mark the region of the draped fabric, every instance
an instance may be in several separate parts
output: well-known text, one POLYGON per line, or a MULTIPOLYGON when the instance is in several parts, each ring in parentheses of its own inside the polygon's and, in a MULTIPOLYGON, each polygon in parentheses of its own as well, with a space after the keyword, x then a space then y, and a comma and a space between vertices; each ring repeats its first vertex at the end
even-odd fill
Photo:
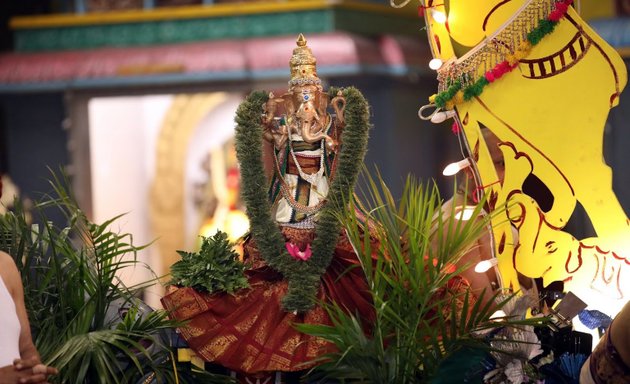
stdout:
MULTIPOLYGON (((335 152, 326 151, 324 139, 314 143, 305 142, 299 134, 288 133, 290 137, 289 145, 280 150, 274 149, 274 155, 278 164, 278 172, 274 173, 269 192, 270 198, 273 204, 272 213, 278 223, 298 223, 313 215, 300 212, 294 208, 292 204, 280 192, 282 182, 279 177, 283 178, 290 196, 297 202, 307 207, 316 207, 328 194, 329 185, 335 152), (302 177, 301 172, 315 177, 311 183, 302 177)), ((332 123, 334 119, 328 114, 328 125, 325 130, 326 135, 339 135, 339 127, 332 123)))
POLYGON ((612 334, 611 327, 609 327, 604 337, 604 341, 598 344, 582 368, 582 376, 580 382, 600 384, 621 384, 630 382, 630 368, 624 362, 612 342, 612 334))
MULTIPOLYGON (((314 207, 327 196, 329 187, 329 173, 324 172, 328 168, 322 161, 328 162, 327 155, 324 148, 320 147, 320 143, 312 144, 304 142, 296 136, 292 145, 295 156, 296 162, 287 148, 282 156, 278 161, 286 165, 282 176, 288 188, 290 195, 299 203, 308 207, 314 207), (302 178, 299 174, 300 170, 306 174, 315 176, 323 164, 324 167, 322 176, 316 178, 312 184, 302 178)), ((278 194, 274 204, 275 210, 275 218, 278 223, 297 223, 306 219, 308 215, 304 214, 293 208, 291 203, 280 194, 278 194)), ((279 188, 276 182, 271 188, 279 188)))
POLYGON ((13 364, 13 360, 20 357, 19 342, 19 338, 21 331, 21 325, 16 310, 16 305, 12 297, 0 274, 0 309, 2 312, 2 319, 0 322, 0 339, 2 342, 2 346, 0 349, 0 367, 13 364))
MULTIPOLYGON (((205 360, 216 363, 233 370, 248 373, 271 371, 297 371, 313 367, 311 360, 332 350, 333 346, 317 338, 300 333, 293 326, 297 323, 320 324, 331 324, 329 317, 320 305, 303 314, 286 313, 281 306, 281 300, 287 290, 287 283, 280 274, 266 265, 257 250, 253 240, 249 239, 245 244, 245 262, 251 263, 251 268, 247 271, 250 287, 237 292, 234 296, 224 293, 209 294, 198 292, 191 288, 177 288, 162 299, 165 308, 171 311, 175 319, 188 322, 180 330, 182 336, 196 353, 205 360)), ((362 270, 349 242, 345 236, 341 235, 332 261, 326 273, 322 277, 317 299, 327 302, 336 302, 359 316, 367 324, 371 323, 374 317, 372 302, 362 270)), ((313 241, 314 232, 310 230, 284 227, 282 231, 285 238, 302 248, 313 241)))

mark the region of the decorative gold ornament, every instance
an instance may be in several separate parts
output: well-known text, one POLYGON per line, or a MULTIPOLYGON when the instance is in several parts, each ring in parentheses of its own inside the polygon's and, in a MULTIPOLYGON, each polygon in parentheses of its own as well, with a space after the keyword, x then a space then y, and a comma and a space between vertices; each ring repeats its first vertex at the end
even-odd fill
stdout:
POLYGON ((289 83, 289 92, 277 97, 273 93, 269 93, 269 100, 265 103, 262 121, 265 128, 264 137, 267 141, 273 143, 277 150, 282 149, 288 141, 290 135, 294 135, 307 143, 318 143, 325 139, 327 151, 335 151, 338 145, 337 140, 328 135, 328 130, 331 125, 331 117, 327 110, 329 105, 333 107, 335 114, 335 123, 338 127, 343 125, 344 119, 345 99, 341 94, 337 94, 330 102, 327 93, 323 92, 321 81, 317 76, 316 65, 317 61, 311 50, 307 45, 306 39, 301 33, 296 41, 297 45, 290 60, 291 79, 289 83))
POLYGON ((310 48, 306 45, 307 41, 301 33, 297 40, 297 48, 293 49, 293 54, 290 60, 291 80, 288 82, 290 87, 306 85, 316 85, 320 91, 321 89, 321 81, 318 77, 316 67, 317 62, 310 48))
POLYGON ((446 62, 438 71, 439 93, 447 91, 452 84, 459 83, 462 89, 474 85, 478 78, 502 62, 512 59, 524 45, 528 44, 527 40, 528 34, 538 27, 541 20, 545 20, 554 9, 557 0, 530 0, 520 10, 492 35, 487 38, 474 48, 460 58, 446 62))

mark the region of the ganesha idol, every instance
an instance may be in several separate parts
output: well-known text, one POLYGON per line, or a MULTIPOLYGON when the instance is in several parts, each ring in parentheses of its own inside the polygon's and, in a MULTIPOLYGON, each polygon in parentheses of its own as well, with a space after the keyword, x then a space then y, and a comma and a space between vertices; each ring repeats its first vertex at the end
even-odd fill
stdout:
POLYGON ((191 349, 202 359, 232 370, 245 381, 280 382, 282 374, 311 368, 314 359, 331 350, 332 346, 317 338, 300 333, 295 328, 295 323, 332 324, 321 304, 335 301, 367 321, 373 317, 371 299, 362 270, 355 254, 348 240, 342 233, 337 216, 350 196, 366 151, 369 122, 368 104, 359 91, 353 88, 339 89, 330 95, 324 91, 316 70, 316 60, 304 37, 300 35, 290 61, 291 76, 288 93, 280 96, 264 92, 253 92, 237 109, 236 149, 241 171, 242 196, 251 224, 251 231, 244 243, 244 261, 248 266, 246 273, 250 286, 231 295, 224 293, 202 293, 190 288, 177 288, 162 299, 163 303, 176 319, 187 322, 179 330, 191 349), (270 149, 273 170, 267 173, 263 159, 264 148, 270 149))
POLYGON ((463 129, 469 152, 480 180, 478 188, 486 194, 489 208, 504 212, 493 219, 495 254, 505 285, 518 290, 517 272, 533 278, 542 277, 545 286, 554 281, 564 281, 565 291, 573 291, 591 306, 613 316, 630 295, 630 227, 628 218, 612 189, 612 172, 603 159, 604 126, 610 109, 618 104, 620 95, 627 82, 627 70, 620 56, 583 21, 572 6, 572 0, 452 0, 436 1, 423 1, 428 36, 436 63, 439 88, 423 111, 422 117, 436 121, 455 115, 456 124, 463 129), (577 239, 564 229, 579 203, 583 207, 597 235, 591 238, 577 239), (480 131, 486 127, 498 137, 505 162, 505 177, 499 179, 480 131))

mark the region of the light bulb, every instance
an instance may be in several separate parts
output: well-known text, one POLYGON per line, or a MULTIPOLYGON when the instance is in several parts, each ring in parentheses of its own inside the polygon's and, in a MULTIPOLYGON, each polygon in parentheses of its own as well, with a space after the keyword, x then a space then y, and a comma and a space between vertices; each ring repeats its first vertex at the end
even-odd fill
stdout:
POLYGON ((470 166, 470 160, 467 158, 460 160, 460 161, 448 164, 444 169, 442 173, 445 176, 452 176, 456 174, 463 169, 470 166))
POLYGON ((239 210, 231 210, 227 215, 224 226, 224 231, 228 234, 230 241, 236 241, 241 237, 246 234, 249 229, 249 220, 246 214, 239 210))
POLYGON ((434 59, 430 60, 429 65, 430 69, 434 70, 438 70, 443 64, 443 62, 441 59, 437 58, 432 58, 434 59))
POLYGON ((475 206, 465 206, 463 207, 459 207, 458 211, 454 214, 455 219, 463 221, 467 221, 468 220, 472 217, 475 210, 475 206))
POLYGON ((489 259, 481 261, 477 263, 474 269, 476 273, 484 273, 488 271, 491 268, 497 265, 498 263, 498 259, 494 258, 493 259, 489 259))
POLYGON ((497 319, 502 320, 507 316, 505 312, 502 310, 498 310, 492 314, 489 319, 497 319))
POLYGON ((440 23, 442 24, 446 22, 447 18, 445 13, 444 12, 434 9, 431 11, 431 15, 433 19, 434 20, 438 23, 440 23))
POLYGON ((430 119, 432 123, 436 123, 437 124, 441 123, 448 119, 453 118, 456 114, 455 110, 446 110, 448 111, 435 112, 430 119))

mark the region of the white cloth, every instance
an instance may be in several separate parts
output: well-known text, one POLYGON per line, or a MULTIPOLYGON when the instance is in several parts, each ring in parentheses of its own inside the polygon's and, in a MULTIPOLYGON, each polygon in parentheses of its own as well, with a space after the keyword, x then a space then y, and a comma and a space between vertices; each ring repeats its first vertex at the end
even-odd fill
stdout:
MULTIPOLYGON (((322 175, 310 188, 308 206, 311 207, 315 206, 323 199, 327 196, 329 187, 327 176, 322 175)), ((276 221, 279 223, 290 223, 293 213, 293 209, 289 203, 285 198, 280 198, 277 205, 275 215, 276 221)), ((285 174, 284 179, 291 195, 294 199, 296 198, 298 182, 298 175, 285 174)), ((299 153, 300 156, 319 157, 324 155, 322 147, 315 150, 303 151, 299 153)), ((291 135, 291 141, 296 142, 300 142, 304 140, 298 135, 291 135)), ((287 145, 291 145, 290 141, 287 145)), ((290 152, 287 156, 291 156, 290 152)))
POLYGON ((21 328, 14 301, 1 276, 0 279, 0 361, 0 367, 14 364, 13 360, 20 357, 19 348, 19 339, 21 328))
MULTIPOLYGON (((309 202, 308 206, 311 207, 316 205, 328 195, 328 181, 326 177, 322 177, 314 186, 311 186, 309 194, 309 202)), ((278 203, 276 214, 276 221, 280 223, 287 223, 291 220, 293 209, 285 198, 281 198, 278 203)), ((287 174, 284 178, 291 194, 294 199, 296 198, 298 176, 287 174)))
POLYGON ((595 383, 592 377, 590 369, 590 356, 584 363, 582 367, 580 372, 579 383, 582 384, 595 384, 595 383))

